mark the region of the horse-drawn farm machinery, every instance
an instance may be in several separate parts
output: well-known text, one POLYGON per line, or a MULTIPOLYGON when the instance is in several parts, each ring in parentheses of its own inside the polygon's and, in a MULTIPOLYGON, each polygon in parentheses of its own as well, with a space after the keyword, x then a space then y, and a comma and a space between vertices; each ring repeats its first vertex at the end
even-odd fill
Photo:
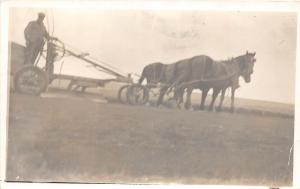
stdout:
POLYGON ((221 109, 225 91, 228 87, 232 87, 231 107, 234 108, 234 91, 238 86, 238 79, 241 75, 246 82, 250 82, 251 75, 253 72, 253 66, 256 59, 254 58, 255 54, 246 52, 246 54, 226 61, 217 62, 205 55, 201 55, 179 61, 172 64, 152 63, 149 67, 161 64, 164 69, 157 72, 156 67, 152 68, 154 71, 149 80, 148 76, 146 85, 142 85, 142 81, 144 77, 144 70, 138 83, 134 83, 130 74, 126 75, 112 69, 106 63, 106 66, 88 57, 90 55, 86 53, 76 53, 66 48, 63 42, 55 38, 47 41, 46 50, 42 51, 33 65, 26 65, 17 72, 14 77, 14 84, 16 91, 29 94, 36 95, 46 91, 50 83, 56 79, 61 79, 70 80, 67 90, 72 90, 75 84, 75 88, 81 87, 82 92, 87 87, 91 86, 102 87, 106 84, 113 81, 125 83, 118 91, 118 98, 121 103, 127 103, 133 105, 143 105, 149 101, 149 96, 159 96, 156 105, 162 104, 164 94, 170 94, 174 96, 168 98, 169 100, 176 98, 182 101, 182 94, 177 93, 179 88, 178 86, 186 86, 181 89, 188 89, 187 97, 190 102, 190 96, 193 89, 200 89, 205 92, 204 99, 202 96, 201 105, 202 109, 204 106, 205 98, 209 89, 213 88, 214 92, 212 101, 210 107, 212 110, 215 99, 222 89, 222 95, 219 107, 221 109), (54 74, 54 63, 66 56, 71 56, 83 61, 90 65, 97 70, 108 74, 115 77, 114 79, 97 79, 74 76, 58 74, 54 74), (46 62, 44 67, 38 66, 39 59, 43 56, 46 62), (157 81, 157 73, 165 73, 163 77, 159 76, 157 81), (165 70, 174 70, 173 68, 177 68, 170 74, 165 70), (181 80, 187 76, 192 79, 188 80, 181 80), (155 76, 153 82, 150 81, 152 76, 155 76), (154 88, 158 89, 160 92, 155 92, 154 88), (197 64, 192 63, 197 61, 197 64), (209 77, 205 76, 207 73, 209 77))
POLYGON ((17 92, 33 95, 39 95, 47 90, 48 86, 56 79, 70 80, 67 90, 73 90, 79 88, 83 91, 88 87, 92 86, 97 87, 102 87, 106 84, 110 82, 120 82, 125 84, 118 90, 118 97, 121 103, 127 102, 127 99, 129 99, 130 104, 139 104, 147 102, 148 91, 145 87, 138 88, 133 84, 133 80, 130 75, 131 74, 126 75, 118 72, 109 67, 97 62, 90 58, 88 53, 76 53, 66 48, 65 44, 58 39, 55 38, 47 41, 46 50, 41 51, 37 59, 33 65, 25 65, 14 74, 14 87, 17 92), (63 58, 67 56, 71 56, 76 58, 85 62, 97 70, 115 77, 116 78, 110 79, 98 79, 83 77, 59 74, 54 73, 54 64, 63 58), (44 66, 40 66, 39 62, 41 57, 45 58, 45 62, 44 66), (130 88, 130 93, 127 94, 128 88, 130 88), (134 87, 134 91, 132 90, 134 87))

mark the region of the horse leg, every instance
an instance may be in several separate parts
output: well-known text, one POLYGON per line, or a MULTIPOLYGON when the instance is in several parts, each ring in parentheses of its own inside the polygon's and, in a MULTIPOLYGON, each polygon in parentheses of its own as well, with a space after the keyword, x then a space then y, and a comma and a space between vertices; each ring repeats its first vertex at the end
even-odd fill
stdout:
POLYGON ((149 66, 148 66, 144 67, 144 68, 141 75, 140 79, 138 80, 138 84, 142 84, 143 80, 146 78, 147 79, 147 83, 149 83, 148 78, 149 78, 147 73, 149 70, 149 66))
POLYGON ((183 101, 184 90, 186 90, 182 87, 183 88, 176 89, 174 93, 174 99, 176 100, 177 104, 177 108, 181 108, 181 105, 183 101))
POLYGON ((163 101, 163 98, 168 89, 168 87, 162 87, 160 90, 159 94, 159 98, 158 98, 156 106, 158 107, 163 101))
POLYGON ((178 96, 179 95, 180 96, 175 97, 178 98, 178 106, 180 107, 183 102, 183 98, 184 92, 185 89, 182 88, 179 92, 178 96))
POLYGON ((214 87, 213 92, 212 100, 209 107, 209 111, 212 111, 214 106, 214 101, 215 103, 216 98, 218 95, 221 89, 219 88, 215 88, 214 87))
POLYGON ((221 96, 218 108, 215 110, 220 111, 222 111, 222 107, 224 99, 225 91, 226 93, 226 88, 223 88, 221 92, 221 96))
POLYGON ((206 89, 202 89, 202 93, 201 100, 200 110, 204 110, 205 106, 205 100, 207 96, 209 89, 205 88, 206 89))
POLYGON ((235 93, 235 89, 232 88, 231 91, 231 110, 230 108, 231 113, 234 113, 235 109, 234 104, 235 93))
POLYGON ((191 105, 191 96, 193 89, 194 88, 188 87, 187 90, 187 95, 185 105, 185 109, 189 109, 191 105))
POLYGON ((181 76, 180 76, 172 83, 167 92, 168 95, 172 90, 173 88, 177 89, 175 88, 178 87, 178 85, 179 85, 183 82, 185 81, 186 77, 185 75, 181 76))
MULTIPOLYGON (((148 78, 146 78, 146 84, 148 84, 146 85, 151 84, 151 80, 148 78)), ((140 86, 142 83, 143 82, 140 83, 139 81, 140 86)))
POLYGON ((166 93, 168 96, 169 94, 173 89, 173 97, 169 97, 168 101, 169 100, 174 100, 178 102, 178 101, 180 98, 181 94, 183 94, 184 90, 182 87, 180 88, 176 86, 172 89, 169 88, 167 92, 166 93))

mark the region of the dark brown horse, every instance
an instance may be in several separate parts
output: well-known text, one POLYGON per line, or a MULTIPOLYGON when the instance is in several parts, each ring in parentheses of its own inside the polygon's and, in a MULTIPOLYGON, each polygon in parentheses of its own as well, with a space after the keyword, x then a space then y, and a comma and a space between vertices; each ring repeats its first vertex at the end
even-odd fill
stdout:
POLYGON ((160 90, 160 94, 157 102, 157 106, 161 104, 164 96, 167 91, 175 87, 175 93, 173 97, 182 102, 183 91, 187 88, 188 96, 187 94, 188 99, 185 105, 187 108, 190 104, 190 96, 194 88, 198 88, 202 90, 201 109, 204 109, 204 103, 208 92, 210 88, 214 88, 212 103, 211 101, 210 109, 212 109, 216 98, 221 90, 222 92, 221 100, 219 107, 221 108, 223 102, 225 91, 228 87, 232 87, 232 109, 234 109, 234 96, 235 90, 238 86, 238 79, 241 75, 246 82, 250 82, 253 71, 253 67, 255 60, 255 53, 248 53, 232 59, 230 60, 217 62, 208 56, 204 55, 200 55, 178 61, 171 64, 165 64, 158 62, 147 65, 143 70, 141 78, 138 80, 140 85, 146 77, 147 84, 155 84, 159 83, 163 84, 160 90))
MULTIPOLYGON (((177 87, 177 92, 178 100, 177 98, 178 103, 178 107, 180 107, 180 105, 183 101, 183 94, 185 89, 187 89, 187 99, 185 104, 185 108, 189 110, 191 103, 191 94, 194 89, 200 89, 202 92, 202 97, 200 109, 204 110, 204 105, 207 94, 210 89, 213 88, 213 91, 212 100, 208 109, 212 111, 214 103, 220 91, 222 92, 221 98, 219 106, 217 110, 221 111, 222 105, 223 102, 226 89, 231 88, 233 93, 232 98, 232 104, 234 101, 234 92, 239 86, 239 80, 237 74, 233 73, 228 73, 228 75, 222 76, 218 78, 214 79, 204 79, 196 81, 188 82, 181 84, 177 87)), ((232 64, 232 63, 228 61, 229 62, 223 62, 221 63, 232 64)), ((233 108, 233 103, 232 106, 233 108)))
MULTIPOLYGON (((169 90, 170 90, 175 87, 184 82, 190 81, 193 79, 199 79, 199 76, 204 77, 209 73, 204 72, 209 69, 209 68, 213 62, 213 60, 209 57, 205 55, 198 55, 200 56, 195 56, 191 58, 181 60, 171 64, 166 64, 162 73, 162 75, 161 79, 165 85, 160 89, 160 94, 157 102, 157 106, 158 106, 162 103, 164 95, 165 95, 169 88, 169 90)), ((176 92, 178 90, 175 90, 174 98, 178 98, 178 96, 176 92)))
POLYGON ((142 84, 143 80, 146 79, 148 85, 149 84, 155 84, 163 82, 163 72, 165 69, 166 65, 162 63, 158 62, 154 63, 152 63, 148 65, 143 68, 142 74, 138 82, 140 84, 142 84))
POLYGON ((247 53, 246 54, 232 59, 230 60, 217 62, 213 61, 210 66, 207 66, 205 71, 206 75, 198 80, 195 78, 180 84, 176 88, 179 105, 183 100, 183 94, 185 87, 187 90, 187 99, 185 105, 186 108, 189 108, 191 104, 191 94, 194 89, 198 89, 202 90, 202 97, 201 102, 200 109, 204 109, 204 105, 207 94, 210 88, 213 88, 212 100, 209 107, 209 111, 213 109, 216 98, 221 90, 221 97, 219 105, 217 110, 221 111, 223 102, 226 89, 230 87, 231 89, 231 111, 234 112, 234 99, 235 91, 239 86, 239 77, 242 76, 247 84, 251 81, 251 75, 253 72, 254 63, 256 60, 254 57, 256 53, 247 53))

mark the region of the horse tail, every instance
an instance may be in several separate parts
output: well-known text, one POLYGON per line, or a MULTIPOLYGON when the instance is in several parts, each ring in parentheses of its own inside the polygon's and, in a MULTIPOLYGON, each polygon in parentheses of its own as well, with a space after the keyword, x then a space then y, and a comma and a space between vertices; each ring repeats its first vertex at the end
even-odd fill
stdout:
POLYGON ((146 78, 147 72, 146 74, 147 70, 147 67, 149 66, 144 67, 144 68, 142 72, 141 76, 138 82, 140 84, 142 84, 143 80, 146 78))

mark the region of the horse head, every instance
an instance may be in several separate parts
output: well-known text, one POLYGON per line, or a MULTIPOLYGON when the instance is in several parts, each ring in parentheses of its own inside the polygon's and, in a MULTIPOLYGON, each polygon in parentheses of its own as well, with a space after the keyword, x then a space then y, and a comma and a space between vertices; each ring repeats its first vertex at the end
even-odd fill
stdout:
POLYGON ((246 83, 252 82, 251 81, 251 76, 253 72, 254 63, 256 62, 255 56, 256 54, 256 52, 252 53, 249 53, 247 50, 246 54, 239 57, 238 56, 238 61, 240 74, 244 79, 246 83))

